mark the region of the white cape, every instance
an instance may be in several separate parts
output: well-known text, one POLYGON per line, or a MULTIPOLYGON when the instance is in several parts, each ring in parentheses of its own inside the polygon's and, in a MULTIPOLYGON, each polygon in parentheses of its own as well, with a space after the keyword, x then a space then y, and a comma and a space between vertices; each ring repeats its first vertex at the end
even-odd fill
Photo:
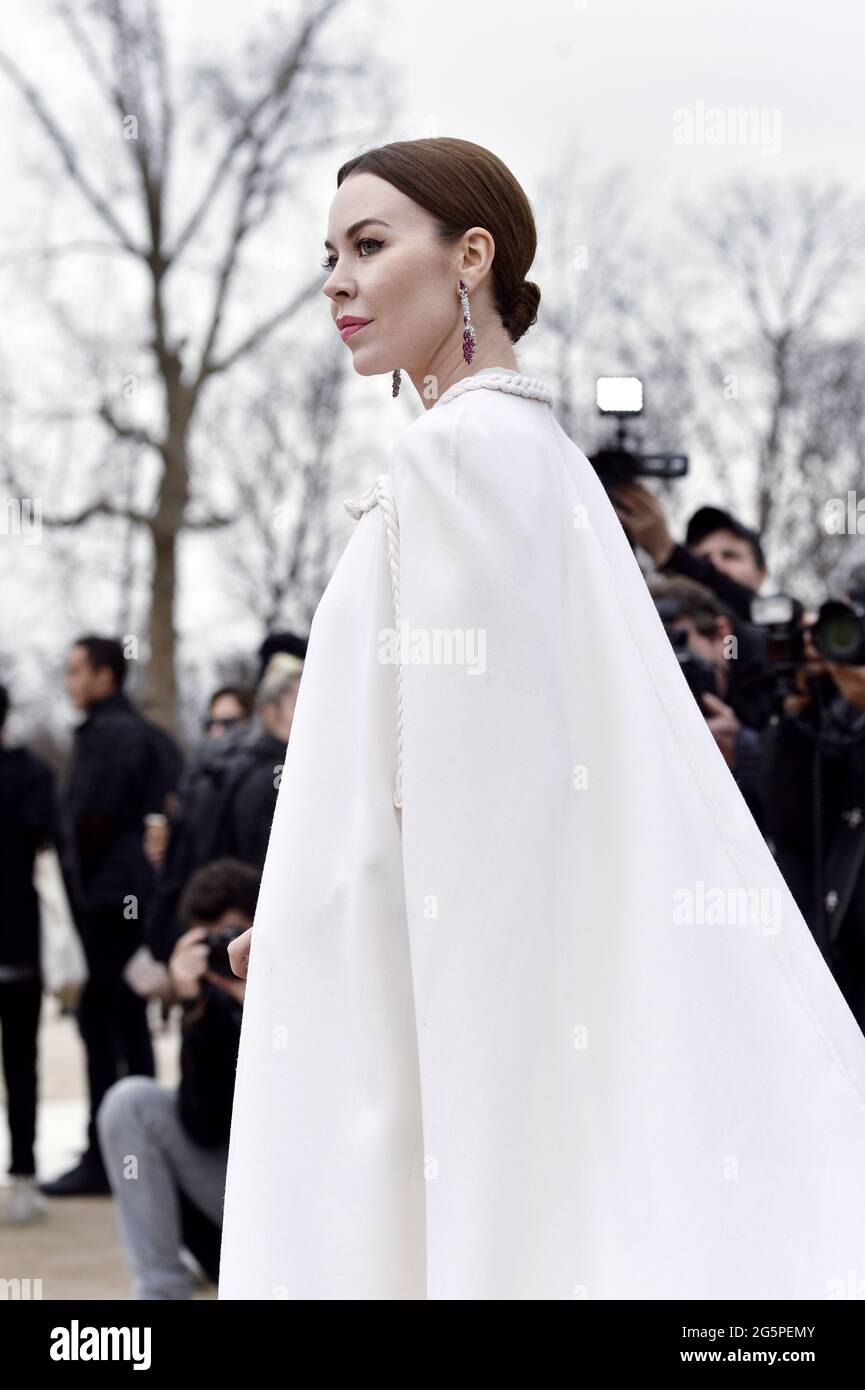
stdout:
POLYGON ((354 511, 360 518, 315 614, 255 918, 229 1149, 219 1297, 225 1299, 855 1298, 865 1279, 865 1043, 692 697, 615 512, 587 459, 560 429, 544 385, 522 375, 492 373, 458 382, 396 440, 389 470, 354 511), (402 668, 385 639, 400 619, 402 668))

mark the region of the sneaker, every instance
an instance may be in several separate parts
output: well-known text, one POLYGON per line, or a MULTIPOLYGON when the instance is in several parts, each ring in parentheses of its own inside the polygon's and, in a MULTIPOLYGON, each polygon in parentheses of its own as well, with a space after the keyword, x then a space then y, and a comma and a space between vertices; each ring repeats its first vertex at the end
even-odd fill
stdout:
POLYGON ((111 1188, 103 1167, 85 1153, 76 1166, 52 1181, 39 1183, 40 1191, 49 1196, 111 1195, 111 1188))
POLYGON ((11 1224, 28 1224, 44 1219, 47 1214, 49 1204, 38 1188, 35 1177, 31 1176, 11 1175, 11 1187, 7 1196, 5 1207, 6 1221, 11 1224))

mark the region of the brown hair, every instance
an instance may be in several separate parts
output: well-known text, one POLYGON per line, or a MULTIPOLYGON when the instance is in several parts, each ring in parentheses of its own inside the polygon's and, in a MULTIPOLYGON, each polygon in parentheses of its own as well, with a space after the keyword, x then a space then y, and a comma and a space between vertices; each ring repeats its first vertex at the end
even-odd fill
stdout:
POLYGON ((524 278, 534 259, 538 240, 533 213, 525 192, 503 162, 486 148, 457 138, 438 137, 394 142, 362 153, 342 165, 337 174, 337 188, 352 172, 370 172, 387 181, 435 217, 442 242, 455 241, 472 226, 484 226, 496 243, 492 274, 494 302, 511 341, 516 343, 536 320, 541 295, 538 286, 524 278))
POLYGON ((655 573, 648 576, 647 585, 654 601, 661 599, 672 599, 678 608, 677 616, 691 619, 699 632, 708 637, 716 636, 718 617, 724 617, 733 622, 733 615, 711 590, 702 584, 685 576, 669 576, 655 573))

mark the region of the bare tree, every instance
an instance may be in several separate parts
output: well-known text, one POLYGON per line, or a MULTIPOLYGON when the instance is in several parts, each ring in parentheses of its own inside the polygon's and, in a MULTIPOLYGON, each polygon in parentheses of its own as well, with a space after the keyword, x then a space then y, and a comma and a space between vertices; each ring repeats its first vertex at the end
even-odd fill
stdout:
POLYGON ((594 375, 611 374, 617 357, 617 329, 627 298, 629 212, 632 188, 629 176, 620 167, 595 176, 587 167, 577 139, 571 139, 541 185, 538 201, 541 246, 545 250, 537 273, 542 279, 542 311, 539 326, 550 362, 548 377, 555 386, 559 420, 567 434, 581 434, 595 422, 592 411, 594 375))
POLYGON ((843 593, 852 565, 865 562, 865 518, 856 512, 854 530, 847 525, 839 533, 827 525, 827 504, 837 499, 846 506, 849 491, 861 503, 865 464, 865 348, 860 337, 807 346, 793 367, 797 393, 789 433, 793 440, 791 464, 785 469, 780 499, 774 504, 783 517, 783 527, 775 527, 775 569, 780 586, 793 589, 814 604, 827 595, 843 593))
MULTIPOLYGON (((227 572, 245 612, 257 615, 264 631, 291 623, 306 631, 333 567, 340 538, 333 524, 345 515, 341 507, 326 504, 333 491, 333 444, 339 421, 339 407, 347 376, 347 362, 340 343, 299 368, 288 386, 282 358, 266 362, 260 376, 261 388, 247 416, 242 449, 234 449, 230 475, 237 498, 238 524, 226 535, 223 547, 227 572)), ((339 452, 343 467, 348 462, 346 451, 339 452)))
MULTIPOLYGON (((298 178, 321 152, 336 148, 350 153, 371 137, 374 127, 339 126, 345 110, 376 111, 375 130, 388 118, 381 68, 352 40, 352 60, 343 60, 341 44, 328 51, 325 28, 347 0, 300 0, 293 22, 273 18, 265 31, 249 40, 234 68, 203 62, 190 72, 182 99, 178 98, 157 0, 92 0, 85 6, 61 0, 54 7, 71 44, 96 87, 100 104, 80 141, 69 137, 70 123, 8 54, 0 53, 0 69, 14 86, 56 166, 55 181, 75 198, 75 214, 86 213, 86 234, 45 245, 38 251, 46 278, 73 258, 90 257, 107 277, 116 259, 130 271, 138 298, 113 331, 93 328, 93 311, 71 309, 59 296, 52 303, 54 318, 80 372, 80 398, 42 413, 42 427, 97 423, 105 443, 104 466, 91 470, 84 500, 42 516, 46 525, 78 528, 97 516, 115 519, 147 535, 153 557, 148 621, 148 694, 154 714, 171 724, 176 718, 175 621, 178 539, 184 530, 227 526, 233 519, 190 497, 194 434, 204 399, 260 351, 320 290, 320 276, 301 282, 244 328, 251 250, 282 210, 291 208, 298 178), (156 463, 149 486, 142 460, 156 463), (194 312, 189 308, 190 284, 196 285, 194 312)), ((4 459, 7 481, 19 495, 32 494, 9 451, 4 459)), ((62 488, 41 489, 56 498, 62 488)))
POLYGON ((781 568, 789 573, 797 558, 804 561, 821 539, 814 529, 819 496, 826 493, 826 468, 833 459, 837 480, 861 467, 862 355, 853 349, 853 335, 862 335, 862 275, 865 268, 865 211, 839 184, 816 186, 800 180, 790 183, 737 181, 720 188, 703 211, 687 213, 687 229, 706 254, 689 317, 689 339, 697 348, 693 371, 713 387, 697 394, 707 435, 749 472, 758 528, 778 549, 781 568), (705 321, 702 339, 696 331, 698 313, 705 321), (831 382, 831 421, 825 408, 831 382))

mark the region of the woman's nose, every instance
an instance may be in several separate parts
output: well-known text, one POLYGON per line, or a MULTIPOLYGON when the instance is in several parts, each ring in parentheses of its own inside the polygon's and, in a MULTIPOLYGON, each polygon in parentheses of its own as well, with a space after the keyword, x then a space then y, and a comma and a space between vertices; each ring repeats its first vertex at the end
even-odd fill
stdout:
POLYGON ((354 287, 350 276, 345 272, 341 271, 338 263, 323 285, 323 293, 336 302, 340 296, 351 298, 354 293, 354 287))

